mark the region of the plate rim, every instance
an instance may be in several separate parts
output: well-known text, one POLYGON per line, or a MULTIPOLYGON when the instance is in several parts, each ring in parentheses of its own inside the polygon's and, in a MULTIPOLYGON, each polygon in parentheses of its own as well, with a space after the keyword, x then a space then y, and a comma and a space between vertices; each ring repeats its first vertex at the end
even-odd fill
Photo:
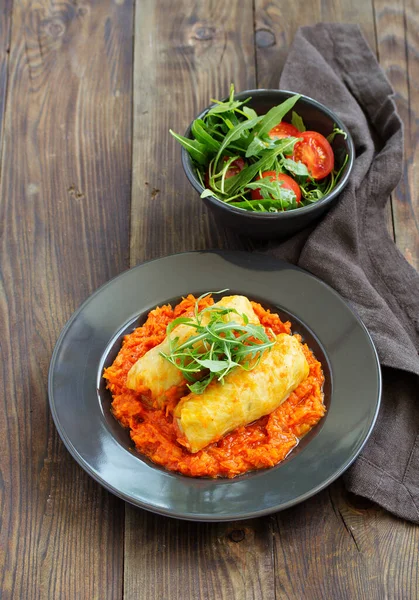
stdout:
MULTIPOLYGON (((327 487, 342 475, 354 462, 366 444, 375 426, 381 405, 382 393, 382 378, 381 367, 376 347, 370 333, 358 314, 340 294, 320 278, 308 271, 287 261, 255 251, 209 249, 178 252, 144 261, 125 270, 111 278, 101 285, 80 304, 63 326, 55 344, 51 357, 48 374, 48 401, 54 424, 60 437, 70 454, 83 469, 99 484, 113 494, 131 505, 160 515, 187 521, 206 522, 219 522, 238 521, 265 516, 301 504, 327 487), (235 256, 264 259, 278 265, 301 272, 319 283, 340 300, 357 321, 366 337, 375 360, 377 381, 377 394, 373 417, 361 443, 354 454, 347 460, 331 475, 318 485, 294 499, 283 503, 279 506, 269 507, 240 514, 233 513, 220 515, 209 513, 180 514, 170 509, 155 507, 140 500, 135 500, 104 479, 80 454, 61 425, 53 399, 54 395, 53 386, 54 369, 62 343, 72 324, 83 310, 87 306, 106 288, 116 280, 124 277, 148 264, 181 256, 199 254, 211 254, 223 257, 235 256)), ((270 471, 270 469, 263 469, 261 473, 270 471)))

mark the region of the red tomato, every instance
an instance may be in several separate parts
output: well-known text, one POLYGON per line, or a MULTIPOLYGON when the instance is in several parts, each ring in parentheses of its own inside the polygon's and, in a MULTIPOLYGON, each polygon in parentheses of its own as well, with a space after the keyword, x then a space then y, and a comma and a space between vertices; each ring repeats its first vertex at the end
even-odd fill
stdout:
POLYGON ((269 135, 270 139, 279 139, 289 137, 301 137, 299 131, 296 127, 289 123, 282 121, 280 123, 270 130, 269 135))
MULTIPOLYGON (((245 161, 242 157, 238 157, 237 159, 232 162, 229 168, 226 173, 225 178, 226 179, 230 178, 236 175, 241 172, 246 165, 245 161)), ((207 189, 210 189, 209 173, 208 168, 205 173, 205 185, 207 189)), ((229 156, 224 156, 222 161, 226 162, 229 160, 229 156)))
POLYGON ((310 174, 314 179, 321 179, 330 174, 334 167, 334 153, 329 143, 325 137, 319 133, 314 131, 304 131, 298 135, 303 139, 295 144, 292 157, 294 161, 304 163, 307 167, 310 174))
MULTIPOLYGON (((241 172, 246 165, 245 161, 242 157, 238 157, 237 159, 232 162, 229 168, 226 173, 225 178, 227 179, 236 175, 241 172)), ((230 159, 226 155, 224 158, 223 156, 223 161, 226 162, 230 159)))
MULTIPOLYGON (((285 174, 274 171, 266 171, 262 173, 262 178, 269 178, 270 181, 275 181, 281 182, 281 187, 293 191, 296 197, 296 202, 300 204, 301 196, 301 191, 299 186, 296 181, 289 176, 285 174)), ((251 190, 251 194, 252 200, 257 200, 264 199, 260 192, 260 188, 251 190)), ((257 177, 256 180, 262 179, 261 177, 257 177)))

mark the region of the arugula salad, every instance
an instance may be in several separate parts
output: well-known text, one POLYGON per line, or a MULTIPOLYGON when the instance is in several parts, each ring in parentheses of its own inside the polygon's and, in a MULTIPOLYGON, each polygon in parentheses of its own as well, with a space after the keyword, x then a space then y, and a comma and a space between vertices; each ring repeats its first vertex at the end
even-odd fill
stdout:
POLYGON ((268 111, 265 115, 259 115, 247 105, 251 98, 241 101, 234 99, 234 86, 231 85, 229 99, 224 102, 212 99, 213 107, 200 119, 193 120, 190 139, 170 131, 173 136, 189 153, 196 169, 197 176, 204 190, 200 198, 211 196, 232 206, 250 211, 265 212, 280 212, 292 210, 316 202, 332 191, 339 180, 348 159, 348 154, 339 169, 335 169, 335 158, 331 144, 336 135, 343 135, 346 139, 346 133, 335 126, 331 134, 327 138, 315 131, 307 131, 302 118, 293 108, 301 96, 296 94, 268 111), (292 118, 290 123, 282 119, 291 111, 292 118))

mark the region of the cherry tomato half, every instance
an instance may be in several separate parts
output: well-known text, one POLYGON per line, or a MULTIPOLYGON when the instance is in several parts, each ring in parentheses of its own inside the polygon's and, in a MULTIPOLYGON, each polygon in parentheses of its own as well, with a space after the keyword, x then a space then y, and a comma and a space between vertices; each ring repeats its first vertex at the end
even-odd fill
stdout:
MULTIPOLYGON (((225 178, 227 179, 236 175, 241 172, 246 165, 245 161, 242 157, 238 157, 237 159, 232 162, 229 168, 226 173, 225 178)), ((230 159, 226 155, 224 158, 223 156, 223 161, 226 162, 230 159)))
MULTIPOLYGON (((300 204, 301 198, 301 191, 299 186, 296 181, 289 176, 285 174, 274 171, 266 171, 262 173, 262 177, 257 177, 256 181, 262 178, 269 178, 270 181, 277 181, 281 183, 281 187, 293 191, 296 197, 296 202, 300 204)), ((260 192, 260 188, 251 190, 251 194, 252 200, 257 200, 264 199, 260 192)))
MULTIPOLYGON (((231 178, 241 172, 246 165, 246 161, 241 157, 239 157, 233 161, 226 172, 225 179, 231 178)), ((209 170, 208 172, 208 168, 205 173, 205 185, 207 189, 210 189, 209 170)), ((228 161, 230 157, 224 155, 223 159, 224 163, 228 161)))
POLYGON ((315 179, 321 179, 330 174, 334 167, 334 153, 329 143, 325 137, 319 133, 314 131, 306 131, 299 134, 299 136, 303 140, 297 142, 294 147, 292 158, 296 162, 300 161, 306 165, 311 176, 315 179))
POLYGON ((289 137, 301 137, 300 132, 296 127, 289 123, 282 121, 270 130, 269 135, 270 139, 279 139, 289 137))

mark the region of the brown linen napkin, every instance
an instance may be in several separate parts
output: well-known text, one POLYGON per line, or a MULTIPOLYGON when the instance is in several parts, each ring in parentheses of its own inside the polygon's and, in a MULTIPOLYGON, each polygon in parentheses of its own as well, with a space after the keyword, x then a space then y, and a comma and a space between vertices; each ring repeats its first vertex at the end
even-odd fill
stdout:
POLYGON ((356 160, 350 181, 338 202, 320 223, 282 243, 271 242, 265 252, 294 263, 316 275, 335 289, 353 306, 371 333, 379 354, 383 375, 382 407, 373 433, 358 459, 345 475, 345 482, 350 491, 373 500, 398 516, 419 523, 419 275, 406 261, 387 233, 384 217, 384 208, 402 173, 403 149, 402 125, 392 99, 393 91, 357 26, 336 24, 319 24, 298 30, 280 79, 280 88, 302 93, 312 97, 334 110, 347 126, 352 134, 356 150, 356 160))

